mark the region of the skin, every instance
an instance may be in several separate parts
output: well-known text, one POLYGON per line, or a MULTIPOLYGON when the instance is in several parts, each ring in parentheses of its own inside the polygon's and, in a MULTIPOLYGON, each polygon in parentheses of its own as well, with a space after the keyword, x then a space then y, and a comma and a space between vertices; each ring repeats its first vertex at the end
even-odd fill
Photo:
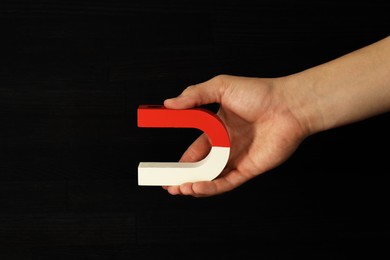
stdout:
MULTIPOLYGON (((365 119, 369 117, 390 111, 390 36, 331 61, 295 74, 274 78, 241 77, 228 75, 219 75, 205 82, 188 87, 178 96, 164 101, 165 107, 173 109, 186 109, 217 102, 220 106, 217 114, 224 123, 230 136, 231 148, 230 158, 224 171, 214 180, 183 184, 179 186, 163 186, 171 195, 188 195, 196 197, 204 197, 217 195, 230 191, 257 176, 281 164, 291 156, 305 138, 316 133, 365 119)), ((180 161, 187 162, 199 161, 207 155, 211 147, 207 136, 203 133, 184 153, 180 161)))

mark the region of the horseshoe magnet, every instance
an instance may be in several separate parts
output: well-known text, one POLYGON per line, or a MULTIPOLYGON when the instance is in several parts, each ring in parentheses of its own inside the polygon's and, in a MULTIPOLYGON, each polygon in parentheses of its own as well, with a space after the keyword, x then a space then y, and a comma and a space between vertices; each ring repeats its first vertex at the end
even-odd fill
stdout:
POLYGON ((168 109, 163 106, 157 105, 140 105, 137 111, 137 121, 138 127, 159 128, 196 128, 202 131, 208 136, 212 146, 208 155, 202 160, 195 162, 140 162, 138 168, 138 185, 143 186, 164 186, 179 185, 187 182, 208 181, 212 180, 220 174, 226 165, 229 157, 230 149, 230 143, 227 131, 221 120, 213 113, 203 108, 181 109, 168 109))

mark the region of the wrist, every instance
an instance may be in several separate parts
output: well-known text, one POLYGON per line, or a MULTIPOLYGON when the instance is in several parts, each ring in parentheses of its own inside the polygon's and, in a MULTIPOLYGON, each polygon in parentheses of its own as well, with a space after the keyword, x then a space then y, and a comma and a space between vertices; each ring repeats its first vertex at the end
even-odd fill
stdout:
POLYGON ((317 133, 325 129, 324 115, 320 107, 319 96, 314 92, 315 80, 302 72, 282 77, 276 79, 275 86, 284 98, 289 110, 299 123, 302 129, 304 137, 317 133))

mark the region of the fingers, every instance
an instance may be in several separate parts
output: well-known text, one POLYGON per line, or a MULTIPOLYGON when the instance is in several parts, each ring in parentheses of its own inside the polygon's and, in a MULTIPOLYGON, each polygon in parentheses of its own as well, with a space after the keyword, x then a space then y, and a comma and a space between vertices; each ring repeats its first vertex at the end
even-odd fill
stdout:
POLYGON ((164 102, 164 106, 171 109, 185 109, 203 105, 213 103, 220 103, 221 98, 224 91, 227 85, 225 80, 223 76, 217 76, 205 82, 195 85, 188 87, 178 96, 174 98, 166 99, 164 102))
MULTIPOLYGON (((187 88, 178 96, 174 98, 166 99, 164 102, 164 106, 171 109, 185 109, 213 103, 221 103, 222 96, 228 86, 227 81, 225 76, 217 76, 207 81, 187 88)), ((239 175, 233 171, 230 174, 212 181, 206 181, 191 183, 185 183, 179 186, 164 186, 163 188, 173 195, 191 195, 195 197, 204 197, 219 194, 235 188, 239 185, 236 181, 232 181, 229 176, 239 175)), ((185 162, 194 162, 203 159, 210 152, 211 145, 206 134, 202 134, 186 151, 182 156, 180 161, 185 162)))
MULTIPOLYGON (((208 139, 207 135, 203 134, 195 140, 187 149, 183 154, 180 160, 178 161, 183 162, 194 162, 199 161, 206 157, 211 149, 211 145, 208 139)), ((170 186, 163 186, 164 189, 166 189, 170 186)))
POLYGON ((205 197, 212 196, 224 193, 234 189, 242 184, 247 181, 238 171, 234 170, 222 176, 212 181, 206 181, 191 183, 185 183, 179 186, 175 186, 163 187, 172 195, 187 195, 195 197, 205 197))
POLYGON ((193 142, 187 149, 183 154, 180 160, 180 162, 194 162, 199 161, 207 156, 208 153, 210 152, 211 146, 210 142, 206 134, 203 134, 193 142))

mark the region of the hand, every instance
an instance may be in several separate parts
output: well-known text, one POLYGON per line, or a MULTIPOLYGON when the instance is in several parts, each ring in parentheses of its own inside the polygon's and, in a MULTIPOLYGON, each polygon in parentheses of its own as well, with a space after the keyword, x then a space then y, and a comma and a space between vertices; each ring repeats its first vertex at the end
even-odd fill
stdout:
MULTIPOLYGON (((315 133, 365 119, 369 117, 390 111, 390 36, 372 44, 328 62, 291 75, 277 78, 253 78, 222 75, 197 85, 189 87, 178 97, 165 100, 164 105, 172 109, 185 109, 212 103, 220 103, 218 114, 227 128, 231 141, 230 157, 226 167, 216 179, 210 181, 187 183, 177 186, 164 187, 171 195, 180 194, 201 197, 219 194, 232 190, 252 178, 277 166, 286 160, 297 148, 304 138, 315 133)), ((203 134, 192 144, 182 156, 181 161, 198 161, 204 158, 211 148, 207 136, 203 134)))
MULTIPOLYGON (((230 158, 223 172, 214 180, 183 184, 179 186, 170 186, 164 187, 170 194, 175 195, 179 194, 197 197, 202 197, 220 194, 231 190, 246 182, 254 177, 271 169, 285 161, 296 149, 300 143, 307 135, 307 131, 290 110, 288 100, 283 93, 283 88, 278 88, 279 84, 283 83, 283 79, 271 79, 242 77, 222 75, 200 84, 186 88, 181 95, 175 98, 165 100, 164 105, 171 109, 185 109, 213 103, 221 104, 217 114, 224 123, 230 136, 231 148, 230 158)), ((185 162, 192 162, 201 160, 208 154, 211 147, 207 136, 203 133, 184 153, 180 161, 185 162)))

